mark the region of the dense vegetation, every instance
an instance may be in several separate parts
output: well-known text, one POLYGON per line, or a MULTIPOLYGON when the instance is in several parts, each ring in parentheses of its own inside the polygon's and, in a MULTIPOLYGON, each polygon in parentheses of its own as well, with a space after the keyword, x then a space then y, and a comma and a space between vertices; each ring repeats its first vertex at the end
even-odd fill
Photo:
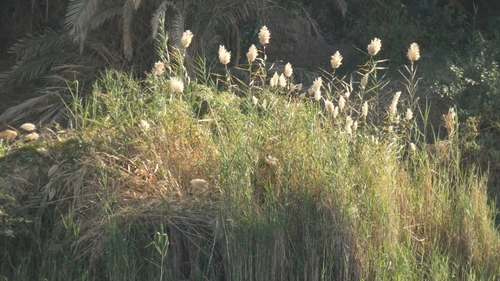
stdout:
MULTIPOLYGON (((64 114, 67 126, 50 123, 23 124, 29 113, 11 123, 9 130, 0 131, 0 206, 0 277, 6 280, 497 280, 500 275, 500 243, 494 198, 499 194, 496 172, 500 167, 499 110, 498 34, 491 27, 497 19, 493 16, 477 17, 483 10, 470 8, 459 1, 375 1, 364 11, 362 1, 292 1, 283 3, 292 14, 307 6, 321 27, 328 13, 337 13, 344 28, 341 34, 359 48, 354 63, 342 59, 342 53, 331 54, 330 67, 311 74, 311 81, 299 81, 294 65, 269 61, 265 51, 273 39, 259 23, 259 14, 275 7, 266 1, 244 2, 244 14, 216 14, 237 9, 224 1, 188 1, 175 4, 139 3, 135 10, 139 19, 154 10, 156 34, 148 51, 156 55, 128 57, 126 45, 114 46, 124 50, 108 62, 129 58, 127 65, 112 63, 66 77, 51 61, 49 87, 43 100, 30 101, 33 108, 47 107, 53 113, 64 114), (208 41, 211 35, 226 29, 234 18, 257 24, 254 31, 243 33, 244 50, 236 63, 237 46, 208 41), (220 25, 210 26, 199 19, 201 4, 211 6, 220 25), (169 6, 179 18, 168 22, 169 6), (183 30, 192 25, 193 39, 183 30), (445 31, 451 27, 458 31, 452 36, 445 31), (211 33, 196 28, 212 28, 211 33), (428 31, 434 26, 444 30, 428 31)), ((28 46, 52 36, 53 47, 72 58, 80 56, 64 33, 46 31, 42 37, 29 37, 13 47, 19 58, 18 70, 50 53, 28 46)), ((7 71, 1 77, 6 89, 27 78, 40 77, 27 68, 17 76, 7 71)), ((81 39, 85 59, 95 59, 103 54, 86 48, 100 46, 81 39)), ((83 27, 71 22, 68 11, 66 22, 73 35, 83 27)), ((104 36, 108 30, 89 30, 88 36, 104 36)), ((73 67, 87 63, 78 59, 61 64, 73 67)), ((326 41, 338 35, 323 31, 326 41)))

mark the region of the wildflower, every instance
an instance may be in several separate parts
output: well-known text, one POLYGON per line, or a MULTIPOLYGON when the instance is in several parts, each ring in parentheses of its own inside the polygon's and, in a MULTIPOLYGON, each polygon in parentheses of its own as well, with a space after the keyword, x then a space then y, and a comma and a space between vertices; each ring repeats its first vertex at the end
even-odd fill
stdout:
POLYGON ((287 63, 285 66, 285 68, 284 73, 286 77, 290 77, 293 73, 293 71, 292 67, 290 63, 287 63))
POLYGON ((170 80, 170 85, 172 90, 178 93, 182 93, 184 89, 184 87, 183 82, 178 79, 179 78, 173 77, 170 80))
POLYGON ((331 57, 331 65, 333 69, 335 69, 339 68, 342 63, 342 60, 343 58, 337 50, 336 53, 332 56, 331 57))
POLYGON ((325 106, 327 110, 330 114, 333 114, 335 108, 332 102, 331 102, 327 100, 326 102, 325 100, 325 106))
POLYGON ((272 88, 277 86, 279 81, 278 81, 279 79, 279 77, 276 71, 273 76, 270 80, 270 87, 272 88))
POLYGON ((247 58, 249 62, 250 63, 251 63, 257 58, 258 54, 256 46, 253 43, 250 47, 248 52, 247 53, 247 58))
POLYGON ((189 30, 186 30, 183 34, 181 39, 181 43, 184 48, 188 48, 191 43, 193 37, 193 33, 189 30))
POLYGON ((28 132, 30 132, 36 130, 36 126, 34 124, 30 123, 26 123, 24 124, 20 127, 20 128, 28 132))
POLYGON ((163 62, 159 61, 160 62, 155 62, 155 63, 152 75, 153 74, 155 76, 159 76, 164 73, 165 68, 165 64, 163 62))
POLYGON ((362 116, 366 118, 367 116, 368 110, 368 106, 367 101, 365 101, 362 107, 362 116))
POLYGON ((370 56, 374 56, 380 51, 381 47, 381 40, 377 38, 374 38, 368 46, 367 49, 370 56))
POLYGON ((420 52, 418 44, 414 43, 412 43, 409 48, 407 54, 408 59, 410 60, 412 64, 420 58, 420 52))
POLYGON ((32 132, 34 133, 31 133, 25 136, 25 139, 28 141, 34 141, 38 139, 39 137, 39 136, 36 132, 32 132))
POLYGON ((413 115, 413 114, 410 108, 408 108, 406 114, 405 119, 406 121, 410 121, 412 119, 413 115))
POLYGON ((342 111, 345 106, 346 101, 343 96, 340 96, 338 104, 340 111, 342 111))
POLYGON ((259 35, 260 44, 265 45, 269 44, 270 34, 270 33, 267 27, 265 26, 263 26, 260 30, 259 35))
POLYGON ((225 47, 222 45, 220 45, 218 53, 219 54, 219 58, 220 62, 224 65, 227 65, 230 61, 230 59, 231 53, 227 51, 225 47))
POLYGON ((314 93, 314 98, 317 102, 318 101, 321 99, 321 90, 318 88, 314 93))
POLYGON ((139 124, 139 126, 142 130, 146 131, 148 130, 150 126, 148 122, 144 120, 141 120, 139 124))
POLYGON ((266 163, 272 166, 277 166, 279 162, 277 158, 270 155, 269 155, 264 158, 264 159, 266 163))
POLYGON ((57 172, 59 170, 59 166, 58 165, 54 165, 49 169, 48 173, 48 177, 50 178, 54 176, 57 172))
POLYGON ((254 96, 252 96, 252 102, 255 107, 258 103, 258 99, 254 96))
POLYGON ((279 76, 278 83, 279 81, 279 86, 283 88, 286 87, 287 82, 285 77, 283 73, 279 76))
POLYGON ((366 86, 368 82, 369 74, 370 73, 365 73, 367 74, 363 75, 363 77, 360 84, 362 85, 360 86, 364 89, 366 86))

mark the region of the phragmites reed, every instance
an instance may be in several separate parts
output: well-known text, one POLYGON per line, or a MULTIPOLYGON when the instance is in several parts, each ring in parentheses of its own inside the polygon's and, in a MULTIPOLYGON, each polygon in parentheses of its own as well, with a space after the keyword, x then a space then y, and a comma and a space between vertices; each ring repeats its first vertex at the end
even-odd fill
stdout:
POLYGON ((352 129, 354 132, 357 131, 358 125, 358 121, 356 121, 358 120, 354 121, 352 125, 352 129))
POLYGON ((340 107, 336 106, 335 107, 333 110, 332 114, 333 118, 336 118, 338 116, 339 112, 339 108, 340 107))
POLYGON ((381 40, 377 38, 374 38, 368 46, 367 49, 370 56, 374 56, 380 51, 382 44, 381 45, 381 40))
POLYGON ((249 62, 250 63, 254 62, 258 55, 258 52, 256 46, 253 44, 252 44, 249 49, 249 50, 246 55, 249 62))
POLYGON ((171 89, 175 92, 180 93, 182 93, 184 89, 184 85, 182 81, 179 79, 175 77, 172 77, 169 82, 170 82, 171 89))
POLYGON ((219 54, 219 58, 220 62, 224 65, 227 65, 230 61, 231 53, 226 50, 226 48, 222 45, 220 45, 218 53, 219 54))
POLYGON ((260 44, 265 45, 269 44, 270 36, 270 32, 266 26, 263 26, 260 30, 259 35, 260 44))
POLYGON ((186 30, 183 34, 181 39, 181 43, 184 48, 188 48, 192 41, 193 35, 193 34, 190 30, 186 30))
POLYGON ((163 62, 159 61, 160 62, 155 62, 154 68, 152 72, 153 75, 155 76, 159 76, 163 74, 165 69, 165 64, 163 62))
POLYGON ((454 110, 454 108, 450 108, 448 114, 442 115, 443 123, 446 128, 448 132, 449 139, 451 139, 453 136, 455 132, 455 124, 456 124, 455 120, 456 114, 454 110))
POLYGON ((291 76, 293 73, 292 65, 289 63, 288 63, 285 65, 284 74, 287 78, 291 77, 291 76))
POLYGON ((420 58, 420 52, 418 44, 414 43, 412 43, 409 48, 407 54, 408 59, 410 60, 412 64, 420 58))
POLYGON ((336 53, 332 56, 331 57, 331 65, 333 69, 335 69, 339 68, 342 63, 342 60, 343 58, 337 50, 336 53))

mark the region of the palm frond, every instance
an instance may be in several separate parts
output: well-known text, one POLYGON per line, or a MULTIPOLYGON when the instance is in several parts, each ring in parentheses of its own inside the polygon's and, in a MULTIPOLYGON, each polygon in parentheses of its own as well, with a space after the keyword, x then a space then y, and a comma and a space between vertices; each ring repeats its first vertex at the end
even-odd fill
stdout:
POLYGON ((64 34, 54 31, 50 29, 46 29, 43 34, 41 33, 28 34, 27 36, 21 39, 10 47, 9 53, 15 54, 17 60, 24 60, 38 55, 42 55, 48 53, 61 46, 68 43, 66 39, 64 34))
POLYGON ((69 35, 73 38, 74 42, 82 42, 85 40, 89 25, 88 24, 90 19, 98 7, 101 0, 70 0, 67 10, 65 21, 66 28, 69 29, 69 35))
POLYGON ((33 120, 33 117, 37 119, 37 123, 46 124, 55 121, 60 121, 64 117, 63 113, 64 105, 61 101, 57 92, 48 92, 38 97, 32 98, 6 110, 0 117, 0 124, 18 124, 28 120, 33 120))
POLYGON ((164 17, 168 6, 169 7, 176 7, 173 2, 169 1, 162 1, 162 2, 158 7, 153 15, 152 20, 151 18, 152 33, 152 37, 155 38, 157 37, 160 20, 163 16, 164 17))
POLYGON ((34 57, 20 62, 7 71, 0 73, 0 89, 7 90, 16 87, 27 81, 37 79, 49 71, 53 67, 74 62, 79 56, 67 54, 69 55, 58 53, 49 53, 41 56, 34 57))
POLYGON ((123 9, 123 45, 125 57, 129 61, 132 57, 133 52, 131 34, 131 27, 133 12, 133 0, 128 0, 130 1, 127 1, 123 9))
POLYGON ((121 5, 115 5, 103 4, 98 7, 98 8, 93 15, 89 20, 89 30, 91 30, 95 29, 99 27, 107 20, 111 18, 122 14, 123 10, 123 6, 121 5))

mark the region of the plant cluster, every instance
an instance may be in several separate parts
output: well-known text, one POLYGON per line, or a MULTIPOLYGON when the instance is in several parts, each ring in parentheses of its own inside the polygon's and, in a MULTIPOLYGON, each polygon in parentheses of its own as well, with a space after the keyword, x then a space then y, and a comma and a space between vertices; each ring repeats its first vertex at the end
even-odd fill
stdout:
POLYGON ((36 143, 48 150, 48 157, 41 154, 30 157, 47 161, 43 168, 30 166, 17 157, 18 148, 9 150, 0 161, 12 161, 26 168, 13 171, 0 188, 20 194, 19 201, 32 207, 36 212, 30 229, 35 241, 14 237, 0 263, 2 277, 20 280, 35 279, 192 280, 379 280, 494 280, 499 274, 500 237, 493 223, 493 210, 487 203, 486 176, 461 164, 457 116, 453 108, 441 117, 448 136, 429 147, 425 139, 428 108, 420 108, 416 95, 419 80, 416 76, 420 50, 416 42, 405 50, 410 63, 402 72, 406 82, 404 91, 386 90, 384 60, 377 60, 383 41, 375 37, 366 48, 367 63, 349 77, 338 77, 336 72, 344 64, 342 54, 336 52, 331 57, 331 71, 324 70, 311 85, 295 85, 293 65, 287 64, 279 71, 267 64, 266 46, 272 39, 272 31, 263 26, 259 32, 259 45, 251 45, 246 56, 249 63, 238 67, 249 74, 246 81, 237 78, 228 66, 233 57, 231 51, 221 44, 218 55, 224 73, 207 73, 204 58, 196 61, 193 78, 186 66, 186 50, 196 41, 197 33, 184 30, 179 47, 168 49, 168 34, 160 27, 157 48, 160 58, 143 81, 123 72, 108 70, 94 86, 93 94, 85 98, 75 91, 72 102, 67 104, 73 131, 62 136, 50 131, 36 143), (36 174, 34 181, 23 181, 19 174, 29 172, 36 174))

